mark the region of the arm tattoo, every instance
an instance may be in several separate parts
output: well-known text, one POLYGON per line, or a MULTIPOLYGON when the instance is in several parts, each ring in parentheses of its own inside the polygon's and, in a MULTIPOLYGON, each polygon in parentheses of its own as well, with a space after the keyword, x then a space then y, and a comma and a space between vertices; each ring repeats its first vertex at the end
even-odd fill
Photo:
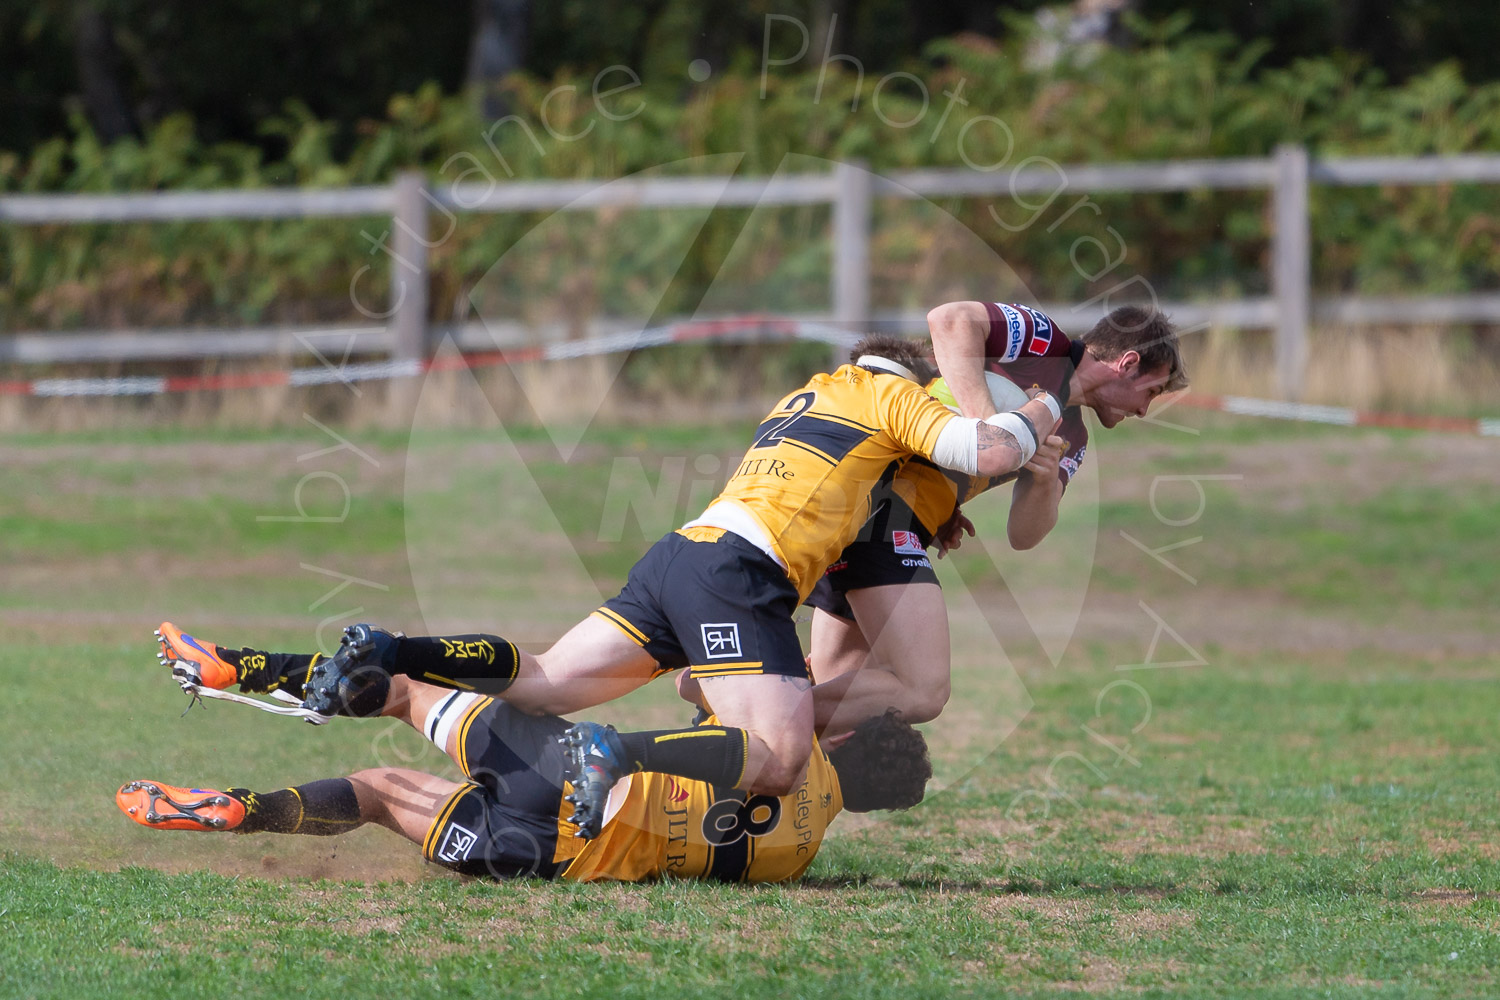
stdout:
POLYGON ((1011 433, 981 421, 978 427, 978 438, 977 451, 982 452, 997 448, 1006 448, 1012 453, 1008 464, 1010 469, 1020 468, 1022 452, 1018 441, 1011 433))

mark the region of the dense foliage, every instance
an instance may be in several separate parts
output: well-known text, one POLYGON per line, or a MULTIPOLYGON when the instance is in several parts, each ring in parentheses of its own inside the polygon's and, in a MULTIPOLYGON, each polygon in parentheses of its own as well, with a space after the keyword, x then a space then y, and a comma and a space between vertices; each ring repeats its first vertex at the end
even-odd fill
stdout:
MULTIPOLYGON (((416 4, 390 0, 242 0, 207 4, 190 0, 33 0, 0 5, 0 106, 5 109, 0 148, 21 152, 66 129, 69 110, 84 106, 103 135, 142 134, 174 112, 191 113, 208 142, 231 140, 259 144, 274 158, 284 150, 258 129, 261 121, 295 98, 336 127, 340 159, 354 140, 359 119, 380 115, 388 99, 434 79, 449 93, 466 80, 486 80, 518 68, 543 79, 624 63, 651 80, 680 75, 690 60, 700 57, 718 68, 761 53, 767 15, 797 19, 811 28, 813 50, 852 55, 877 74, 910 68, 924 44, 962 32, 1010 38, 1044 6, 1068 16, 1063 0, 751 0, 733 4, 662 0, 609 4, 579 0, 472 0, 466 3, 416 4), (503 37, 499 62, 475 59, 497 41, 486 30, 503 37)), ((1185 15, 1196 31, 1229 33, 1242 45, 1265 43, 1267 68, 1337 52, 1350 53, 1398 82, 1455 58, 1472 81, 1500 79, 1500 52, 1491 42, 1500 29, 1500 7, 1485 0, 1266 0, 1232 4, 1216 0, 1124 0, 1150 20, 1185 15)), ((1072 3, 1074 9, 1109 9, 1122 1, 1072 3)))
MULTIPOLYGON (((104 145, 80 117, 67 136, 40 144, 29 157, 0 153, 0 190, 29 192, 384 183, 402 169, 423 169, 434 182, 518 178, 609 178, 654 168, 707 173, 827 169, 827 160, 862 158, 878 169, 949 166, 1008 171, 1033 156, 1061 163, 1265 155, 1281 142, 1305 143, 1316 155, 1440 153, 1500 148, 1500 84, 1469 85, 1455 65, 1443 65, 1395 86, 1348 58, 1328 57, 1265 69, 1263 47, 1245 47, 1229 35, 1188 34, 1181 19, 1162 25, 1137 24, 1138 44, 1078 52, 1044 68, 1023 31, 1001 45, 968 34, 933 43, 925 76, 857 78, 847 65, 830 66, 824 78, 811 58, 762 80, 748 62, 694 85, 681 80, 635 86, 619 71, 598 89, 628 88, 595 100, 593 75, 515 76, 507 96, 523 121, 485 121, 470 101, 431 84, 390 100, 382 116, 361 121, 354 144, 341 154, 337 127, 294 100, 261 127, 284 141, 286 156, 270 159, 258 145, 207 141, 186 114, 170 115, 140 138, 104 145), (676 160, 735 153, 670 167, 676 160)), ((371 262, 365 299, 380 303, 383 261, 372 261, 370 239, 386 233, 389 219, 4 228, 0 253, 11 273, 0 288, 0 323, 11 329, 359 319, 350 300, 351 274, 371 262)), ((1166 297, 1262 291, 1266 226, 1263 193, 1097 196, 1081 210, 1072 208, 1085 193, 1071 190, 1039 210, 1045 199, 955 199, 943 205, 957 224, 928 205, 885 202, 876 213, 877 306, 916 305, 996 266, 972 259, 975 234, 1015 270, 1013 279, 1046 298, 1085 297, 1141 274, 1166 297), (1123 245, 1125 264, 1104 271, 1123 245)), ((497 308, 555 316, 590 314, 606 303, 626 314, 650 313, 668 275, 678 274, 661 309, 693 308, 732 263, 734 288, 714 290, 704 304, 816 310, 827 303, 826 208, 787 209, 713 214, 684 267, 675 248, 701 220, 624 212, 551 218, 519 215, 436 217, 434 316, 466 316, 474 287, 524 234, 549 254, 530 254, 498 290, 497 308)), ((1380 292, 1490 288, 1500 267, 1500 199, 1488 188, 1314 189, 1317 282, 1322 287, 1380 292)))

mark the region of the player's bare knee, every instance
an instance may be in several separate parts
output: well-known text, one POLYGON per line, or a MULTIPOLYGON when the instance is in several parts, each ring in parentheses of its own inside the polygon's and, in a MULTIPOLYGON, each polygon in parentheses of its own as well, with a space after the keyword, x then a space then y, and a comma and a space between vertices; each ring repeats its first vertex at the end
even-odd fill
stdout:
POLYGON ((811 737, 807 739, 782 740, 768 747, 772 752, 755 774, 747 774, 744 790, 756 794, 780 796, 792 793, 803 779, 812 749, 811 737))
POLYGON ((353 787, 360 809, 361 819, 367 822, 382 822, 390 813, 386 808, 384 799, 380 792, 389 782, 389 768, 375 768, 360 771, 350 775, 347 779, 353 787))

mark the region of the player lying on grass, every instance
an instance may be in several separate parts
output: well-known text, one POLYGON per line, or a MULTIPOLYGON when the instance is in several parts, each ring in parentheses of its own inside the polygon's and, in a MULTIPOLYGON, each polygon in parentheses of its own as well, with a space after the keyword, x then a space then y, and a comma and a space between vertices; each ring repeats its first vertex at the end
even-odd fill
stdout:
POLYGON ((804 779, 785 797, 754 795, 660 774, 639 773, 620 778, 609 794, 600 834, 591 841, 577 840, 565 780, 567 749, 559 742, 570 723, 553 715, 533 716, 495 699, 397 677, 393 679, 383 714, 406 721, 444 751, 469 780, 461 783, 410 769, 382 767, 268 792, 179 787, 148 779, 129 782, 117 792, 118 807, 138 823, 156 829, 337 835, 366 823, 380 824, 421 846, 423 857, 464 874, 502 878, 527 875, 575 880, 675 877, 761 882, 798 878, 812 861, 829 824, 841 810, 905 809, 920 801, 931 771, 923 736, 893 714, 865 720, 846 737, 814 748, 804 779))
POLYGON ((936 718, 949 698, 950 646, 946 608, 926 549, 937 543, 940 554, 974 529, 960 513, 960 505, 1001 484, 1014 482, 1007 527, 1008 541, 1017 551, 1034 547, 1055 527, 1060 499, 1083 459, 1088 436, 1081 409, 1088 406, 1106 430, 1130 416, 1144 417, 1155 398, 1188 385, 1176 331, 1161 313, 1130 305, 1114 310, 1078 340, 1069 339, 1046 314, 1024 306, 956 301, 935 308, 929 316, 937 362, 954 397, 967 416, 984 417, 996 411, 990 392, 972 360, 983 357, 987 368, 1024 388, 1037 386, 1054 394, 1063 404, 1062 419, 1021 471, 995 477, 967 476, 916 458, 905 464, 890 483, 877 485, 872 505, 876 513, 818 581, 806 603, 815 608, 810 646, 812 673, 819 684, 852 674, 842 701, 825 700, 817 724, 835 733, 857 720, 893 707, 914 723, 936 718))
MULTIPOLYGON (((756 431, 747 454, 718 498, 701 516, 656 543, 632 569, 623 590, 538 657, 495 635, 408 639, 361 625, 327 665, 248 653, 255 686, 311 669, 305 705, 324 714, 370 715, 382 709, 391 674, 458 686, 482 682, 524 711, 565 714, 612 700, 673 669, 689 667, 723 725, 621 735, 599 724, 579 723, 578 817, 581 834, 594 835, 608 788, 623 774, 646 769, 758 794, 785 795, 796 785, 812 751, 814 724, 812 684, 792 618, 796 607, 869 516, 871 488, 914 453, 966 475, 999 476, 1024 466, 1061 415, 1058 403, 1042 390, 1018 410, 979 420, 958 417, 925 392, 933 371, 920 344, 900 338, 871 336, 856 348, 855 362, 814 378, 782 400, 756 431)), ((212 687, 247 679, 228 664, 220 682, 203 678, 212 687)))

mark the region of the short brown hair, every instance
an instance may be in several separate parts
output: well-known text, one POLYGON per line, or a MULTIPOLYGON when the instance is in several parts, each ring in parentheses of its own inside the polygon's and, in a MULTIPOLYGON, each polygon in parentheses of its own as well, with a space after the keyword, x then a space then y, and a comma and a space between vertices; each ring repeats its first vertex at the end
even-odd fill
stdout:
POLYGON ((925 794, 925 785, 932 775, 927 745, 921 733, 904 721, 898 711, 890 709, 884 715, 871 717, 855 727, 853 736, 840 746, 828 752, 828 757, 838 775, 844 808, 851 812, 906 809, 918 804, 925 794))
POLYGON ((919 383, 925 385, 937 377, 938 373, 932 357, 931 342, 914 340, 897 335, 875 333, 866 335, 852 348, 849 358, 851 364, 864 355, 874 355, 899 363, 913 372, 919 383))
POLYGON ((1169 377, 1162 391, 1177 391, 1187 387, 1189 380, 1182 360, 1178 335, 1170 320, 1159 310, 1129 305, 1114 309, 1081 338, 1091 354, 1100 361, 1113 361, 1129 351, 1134 351, 1141 357, 1141 372, 1167 371, 1169 377))

